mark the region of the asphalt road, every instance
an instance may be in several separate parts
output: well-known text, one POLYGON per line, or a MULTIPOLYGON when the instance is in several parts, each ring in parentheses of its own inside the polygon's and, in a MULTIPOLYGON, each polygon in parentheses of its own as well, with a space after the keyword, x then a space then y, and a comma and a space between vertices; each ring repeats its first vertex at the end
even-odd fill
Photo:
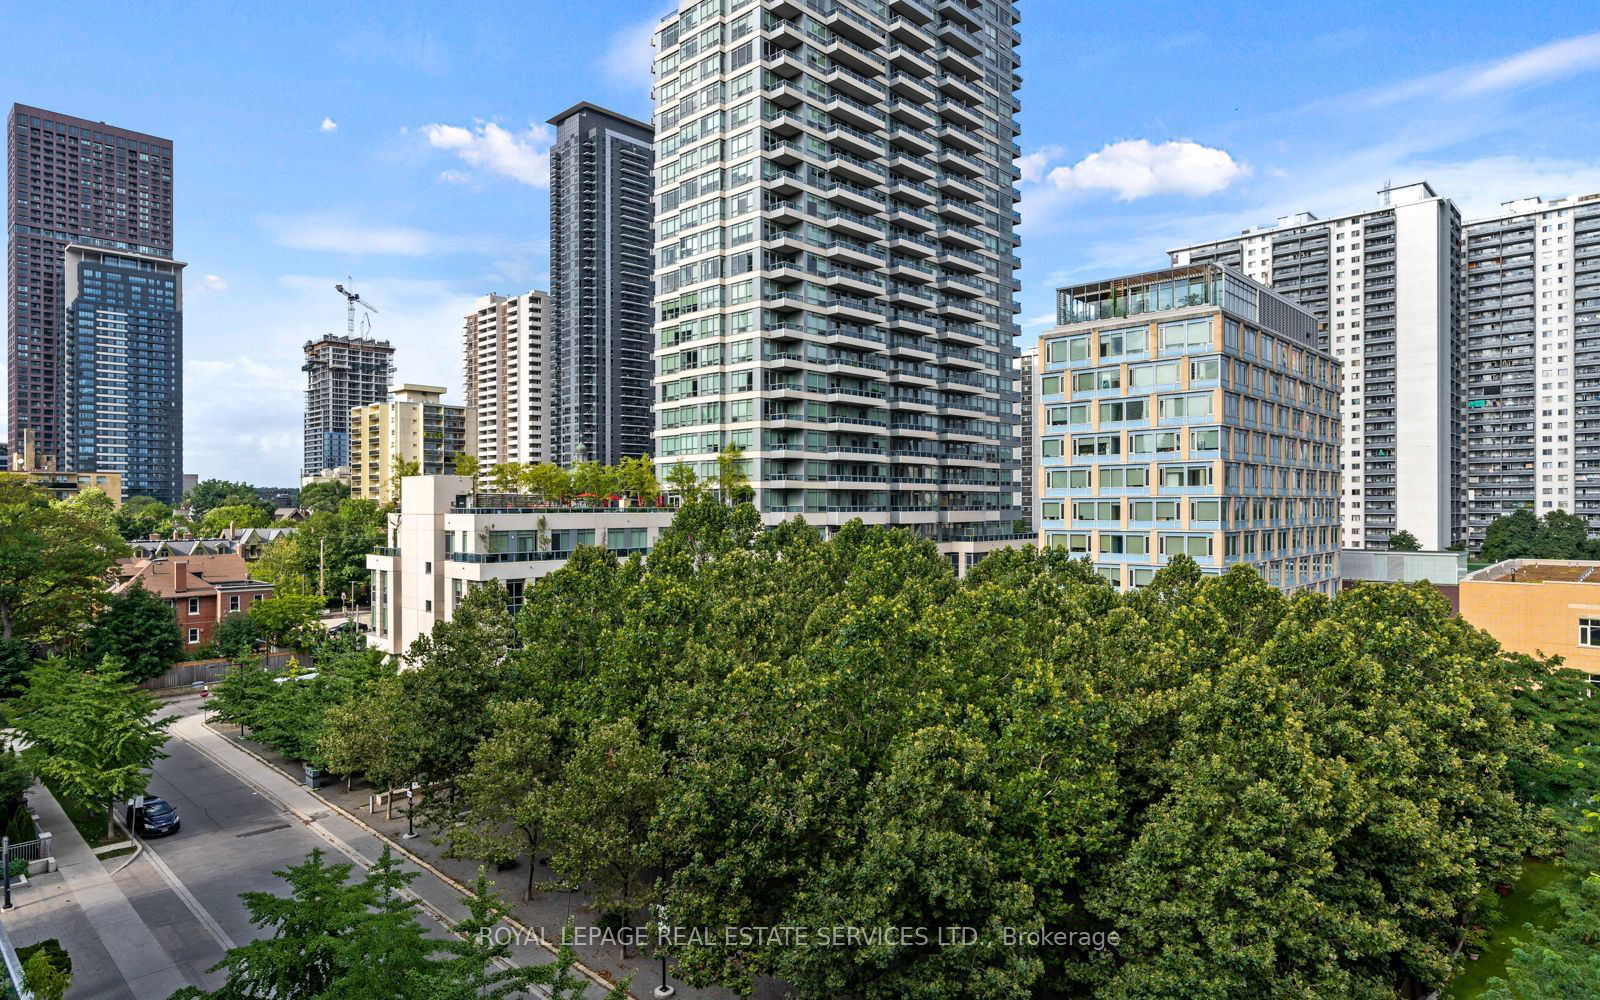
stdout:
MULTIPOLYGON (((139 914, 190 979, 211 989, 221 984, 223 975, 204 972, 221 959, 227 948, 264 934, 262 929, 253 927, 239 893, 249 891, 283 892, 285 884, 272 873, 301 862, 316 846, 334 854, 325 840, 180 738, 173 738, 164 749, 170 756, 156 764, 150 791, 174 804, 182 820, 179 833, 145 841, 145 852, 114 878, 139 914)), ((348 860, 335 854, 333 861, 348 860)))

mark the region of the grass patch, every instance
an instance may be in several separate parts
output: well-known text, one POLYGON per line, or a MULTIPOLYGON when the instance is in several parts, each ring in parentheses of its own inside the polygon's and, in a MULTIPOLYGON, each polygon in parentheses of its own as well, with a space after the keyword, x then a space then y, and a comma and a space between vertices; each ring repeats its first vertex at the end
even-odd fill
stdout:
POLYGON ((97 855, 100 861, 106 861, 122 857, 131 854, 136 850, 136 846, 130 846, 97 855))
POLYGON ((74 827, 91 848, 126 839, 121 830, 117 828, 109 839, 105 834, 106 826, 106 815, 103 809, 85 806, 64 795, 51 780, 40 777, 41 781, 50 792, 67 815, 74 827))
POLYGON ((1504 978, 1507 963, 1517 945, 1528 941, 1530 934, 1524 925, 1530 923, 1542 928, 1551 926, 1557 913, 1556 908, 1535 899, 1539 893, 1561 879, 1566 873, 1557 863, 1524 859, 1521 875, 1511 894, 1502 900, 1499 917, 1491 928, 1489 939, 1480 950, 1477 961, 1468 961, 1442 993, 1444 1000, 1473 1000, 1482 996, 1491 978, 1504 978))

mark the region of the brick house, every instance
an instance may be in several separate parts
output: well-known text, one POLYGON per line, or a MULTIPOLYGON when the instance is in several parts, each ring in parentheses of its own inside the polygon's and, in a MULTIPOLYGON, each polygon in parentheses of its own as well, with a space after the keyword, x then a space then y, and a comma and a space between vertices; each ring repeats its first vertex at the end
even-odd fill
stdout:
POLYGON ((117 593, 137 582, 175 607, 180 635, 188 649, 211 641, 216 624, 229 614, 248 610, 256 602, 272 596, 273 584, 251 579, 246 561, 236 552, 178 557, 151 557, 122 560, 119 566, 119 580, 114 589, 117 593))

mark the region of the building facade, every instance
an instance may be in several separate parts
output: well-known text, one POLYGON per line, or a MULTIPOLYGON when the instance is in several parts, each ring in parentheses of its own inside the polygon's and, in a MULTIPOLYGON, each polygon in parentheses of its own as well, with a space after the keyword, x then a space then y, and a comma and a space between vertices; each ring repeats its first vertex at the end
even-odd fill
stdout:
POLYGON ((551 324, 549 363, 551 460, 565 466, 583 460, 611 464, 652 451, 652 352, 654 132, 650 125, 584 102, 548 120, 557 132, 550 150, 551 324))
POLYGON ((1030 527, 1037 526, 1039 513, 1035 485, 1037 424, 1035 418, 1035 403, 1036 395, 1034 382, 1036 350, 1028 349, 1022 351, 1016 360, 1020 398, 1018 408, 1020 431, 1019 449, 1020 471, 1020 505, 1027 515, 1030 527))
POLYGON ((123 492, 120 474, 113 472, 89 472, 57 469, 54 457, 40 454, 34 444, 34 429, 26 426, 22 431, 21 446, 17 452, 9 456, 6 471, 26 477, 32 485, 41 489, 58 501, 68 500, 89 489, 96 489, 106 494, 114 506, 121 507, 123 492))
POLYGON ((183 263, 167 257, 110 251, 74 244, 65 249, 63 364, 68 386, 63 425, 67 464, 74 468, 117 473, 126 496, 148 496, 173 506, 182 498, 183 418, 183 263))
POLYGON ((404 384, 394 389, 389 400, 352 408, 349 415, 350 435, 349 457, 351 497, 386 503, 397 499, 396 463, 416 464, 416 475, 431 476, 452 472, 457 455, 475 456, 477 436, 475 413, 472 407, 443 403, 444 387, 404 384))
POLYGON ((485 469, 501 463, 537 464, 550 460, 547 325, 549 317, 549 296, 543 291, 532 291, 516 296, 492 294, 479 298, 464 321, 463 336, 465 360, 464 378, 466 404, 476 413, 476 454, 485 469))
POLYGON ((211 641, 217 624, 230 614, 248 612, 255 603, 272 596, 273 584, 251 579, 246 561, 234 552, 180 557, 148 557, 122 560, 119 564, 119 580, 113 589, 118 593, 134 585, 142 586, 174 607, 177 617, 177 627, 186 647, 195 647, 211 641))
MULTIPOLYGON (((66 414, 95 402, 78 397, 68 373, 65 330, 73 303, 66 294, 68 247, 73 246, 136 258, 171 258, 173 250, 173 143, 167 139, 15 103, 7 121, 7 416, 9 441, 20 441, 23 427, 35 431, 36 447, 63 468, 78 462, 67 455, 66 414)), ((164 350, 181 350, 181 322, 177 324, 179 340, 164 350)), ((175 396, 180 431, 182 393, 175 396)))
POLYGON ((914 0, 739 5, 685 0, 662 21, 656 40, 656 461, 662 467, 684 462, 708 475, 725 446, 738 446, 758 507, 770 522, 798 514, 829 527, 854 519, 905 526, 942 544, 1009 533, 1023 517, 1017 496, 1014 368, 1017 168, 1018 11, 1015 3, 930 5, 914 0))
POLYGON ((1379 208, 1323 220, 1304 212, 1223 240, 1172 250, 1173 265, 1214 262, 1231 265, 1312 312, 1318 320, 1318 345, 1343 361, 1343 395, 1341 399, 1343 495, 1340 499, 1345 548, 1387 548, 1389 536, 1402 529, 1412 532, 1425 549, 1444 549, 1461 538, 1465 519, 1463 388, 1464 306, 1461 223, 1455 206, 1423 183, 1381 190, 1379 208))
POLYGON ((1220 574, 1233 564, 1251 565, 1276 587, 1334 594, 1339 573, 1339 361, 1317 346, 1317 317, 1230 267, 1204 263, 1065 288, 1058 292, 1058 326, 1040 335, 1035 361, 1038 541, 1091 559, 1099 572, 1123 588, 1144 586, 1173 555, 1188 554, 1209 574, 1220 574))
POLYGON ((460 476, 436 475, 406 478, 400 511, 388 516, 388 544, 366 558, 372 577, 372 603, 369 644, 391 654, 402 654, 417 637, 428 633, 435 623, 448 620, 468 591, 488 581, 498 581, 509 593, 513 615, 520 609, 526 586, 563 566, 579 545, 598 545, 622 557, 649 552, 671 521, 674 511, 656 508, 581 508, 540 505, 528 498, 474 493, 473 479, 460 476))
POLYGON ((386 341, 329 334, 304 344, 305 361, 301 367, 307 376, 302 483, 329 478, 345 478, 337 472, 346 468, 350 452, 349 418, 352 408, 386 400, 393 371, 393 347, 386 341))
POLYGON ((1478 548, 1491 521, 1523 507, 1541 515, 1557 509, 1586 517, 1594 531, 1600 531, 1600 307, 1600 194, 1545 202, 1536 197, 1505 203, 1497 214, 1465 224, 1465 276, 1467 296, 1467 527, 1469 548, 1478 548))
POLYGON ((1600 562, 1555 560, 1521 559, 1501 562, 1466 575, 1459 584, 1459 608, 1461 616, 1473 625, 1488 632, 1508 651, 1543 657, 1561 655, 1565 667, 1590 673, 1592 682, 1600 683, 1600 562))

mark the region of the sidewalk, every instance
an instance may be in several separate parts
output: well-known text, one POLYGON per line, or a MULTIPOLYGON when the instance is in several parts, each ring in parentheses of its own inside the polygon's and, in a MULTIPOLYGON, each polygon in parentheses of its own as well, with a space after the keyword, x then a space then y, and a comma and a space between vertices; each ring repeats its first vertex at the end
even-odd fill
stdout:
MULTIPOLYGON (((400 847, 365 824, 365 816, 355 819, 274 767, 206 725, 200 713, 181 718, 170 730, 175 738, 181 739, 276 805, 331 845, 334 862, 347 858, 364 867, 375 862, 386 843, 400 847)), ((444 930, 468 916, 460 890, 428 865, 417 865, 403 847, 395 851, 405 870, 419 873, 409 889, 422 903, 424 917, 430 917, 444 930)), ((553 958, 551 953, 532 941, 512 943, 512 959, 521 966, 547 965, 553 958)), ((647 997, 654 981, 637 978, 633 994, 647 997)), ((593 982, 584 996, 600 1000, 606 989, 593 982)), ((420 839, 405 842, 405 849, 425 842, 420 839)), ((680 988, 678 997, 691 997, 680 988)), ((606 979, 604 968, 599 978, 606 979)))
POLYGON ((12 894, 18 908, 3 917, 15 944, 22 945, 57 936, 74 960, 71 996, 166 997, 191 983, 144 922, 52 796, 41 784, 35 784, 28 796, 39 815, 41 826, 53 833, 58 873, 30 878, 28 887, 12 894))
MULTIPOLYGON (((358 782, 354 790, 346 793, 342 780, 313 791, 287 777, 285 772, 299 776, 300 765, 251 740, 239 740, 235 726, 226 734, 201 725, 210 738, 230 752, 228 761, 244 760, 294 788, 295 792, 327 812, 331 807, 352 818, 363 830, 380 834, 402 851, 422 861, 437 883, 455 896, 475 879, 478 865, 474 862, 443 857, 443 848, 432 843, 432 831, 419 830, 416 839, 402 839, 407 827, 403 800, 396 802, 393 819, 385 819, 385 809, 368 814, 370 787, 358 782)), ((509 871, 488 873, 500 897, 511 907, 511 915, 524 926, 541 931, 548 938, 557 940, 569 917, 579 929, 599 927, 602 917, 587 905, 588 899, 582 892, 536 891, 531 902, 522 899, 527 873, 521 864, 509 871)), ((630 949, 627 960, 620 960, 615 945, 581 944, 573 949, 586 966, 614 981, 630 974, 634 976, 631 992, 635 997, 648 997, 660 980, 660 964, 630 949)), ((733 992, 716 988, 695 989, 672 977, 676 1000, 735 1000, 733 992)), ((752 1000, 776 1000, 786 993, 777 981, 758 979, 752 1000)), ((539 881, 554 879, 554 874, 541 865, 535 876, 539 881)))

